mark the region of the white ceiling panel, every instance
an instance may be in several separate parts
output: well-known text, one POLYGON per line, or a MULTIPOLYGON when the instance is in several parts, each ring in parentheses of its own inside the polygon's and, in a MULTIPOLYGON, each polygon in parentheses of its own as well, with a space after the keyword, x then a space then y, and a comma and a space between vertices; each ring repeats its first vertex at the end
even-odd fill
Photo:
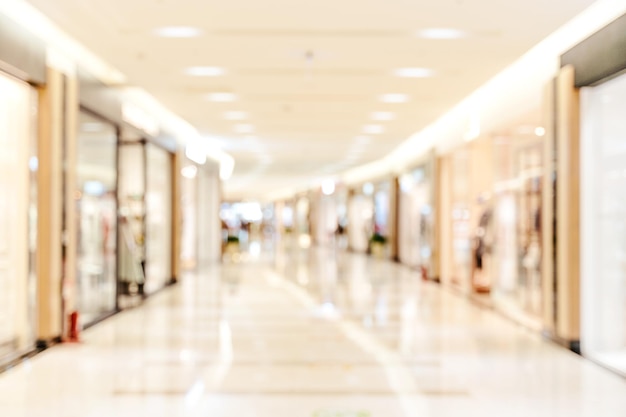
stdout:
POLYGON ((232 198, 255 195, 343 171, 348 168, 383 156, 412 134, 419 131, 576 14, 593 2, 589 0, 530 0, 524 1, 470 0, 316 0, 228 0, 28 0, 72 36, 127 75, 130 85, 142 87, 233 155, 237 163, 232 180, 225 185, 226 194, 232 198), (386 130, 366 143, 355 144, 355 137, 362 135, 363 126, 372 123, 371 114, 377 111, 394 112, 394 120, 379 122, 386 130), (154 36, 154 29, 165 26, 193 26, 202 30, 201 37, 171 39, 154 36), (424 39, 417 35, 426 28, 452 28, 467 32, 462 39, 424 39), (192 77, 183 72, 192 65, 224 68, 224 75, 216 77, 192 77), (434 70, 431 78, 400 78, 393 75, 395 69, 414 67, 434 70), (411 99, 403 104, 384 104, 378 99, 385 93, 406 93, 411 99), (230 103, 212 103, 205 98, 211 92, 232 92, 238 99, 230 103), (245 122, 254 125, 254 139, 235 132, 235 125, 245 122), (246 121, 226 120, 225 112, 242 111, 249 115, 246 121))

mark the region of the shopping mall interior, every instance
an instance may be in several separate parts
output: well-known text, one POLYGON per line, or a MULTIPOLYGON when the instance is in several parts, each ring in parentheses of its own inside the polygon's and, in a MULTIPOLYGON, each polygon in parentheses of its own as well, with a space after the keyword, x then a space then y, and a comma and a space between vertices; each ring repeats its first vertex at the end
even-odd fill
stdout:
POLYGON ((626 0, 427 1, 179 0, 5 0, 0 7, 0 417, 189 416, 252 417, 439 417, 454 416, 623 417, 626 411, 626 0))

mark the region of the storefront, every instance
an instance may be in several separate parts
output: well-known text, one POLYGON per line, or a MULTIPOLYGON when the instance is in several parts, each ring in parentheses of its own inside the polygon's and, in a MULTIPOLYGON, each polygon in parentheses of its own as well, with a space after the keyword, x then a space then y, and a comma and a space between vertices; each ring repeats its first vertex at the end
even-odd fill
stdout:
POLYGON ((400 262, 411 267, 419 270, 425 279, 436 277, 435 252, 436 252, 435 231, 435 175, 434 158, 429 158, 428 160, 400 176, 399 213, 398 236, 398 255, 400 262))
POLYGON ((561 56, 561 68, 555 83, 556 155, 557 159, 556 204, 557 306, 557 336, 568 342, 573 349, 580 348, 582 354, 625 376, 626 371, 626 251, 626 127, 624 116, 626 108, 626 56, 621 52, 626 41, 626 14, 611 23, 561 56), (572 230, 575 223, 580 228, 572 230))
POLYGON ((309 235, 311 230, 310 219, 310 206, 311 206, 309 197, 305 195, 301 195, 296 198, 295 209, 295 228, 296 234, 298 238, 303 235, 309 235))
POLYGON ((0 166, 0 360, 33 348, 35 341, 37 281, 35 265, 37 246, 37 174, 38 164, 36 139, 37 125, 37 93, 29 85, 0 72, 0 166))
POLYGON ((542 257, 542 249, 541 220, 544 148, 543 129, 536 124, 514 128, 511 134, 494 137, 495 184, 494 185, 492 230, 485 230, 491 234, 492 260, 492 294, 496 306, 510 316, 530 327, 540 331, 542 327, 542 295, 543 289, 541 265, 542 257))
POLYGON ((191 269, 204 266, 220 259, 221 253, 221 243, 228 237, 228 231, 220 220, 220 189, 219 168, 218 164, 208 161, 204 164, 200 165, 186 159, 182 163, 180 175, 181 187, 181 219, 182 223, 181 230, 181 261, 184 269, 191 269))
POLYGON ((117 281, 117 161, 118 127, 86 109, 80 109, 76 155, 76 187, 75 194, 77 233, 76 296, 77 306, 83 325, 87 325, 115 311, 116 307, 117 281))
POLYGON ((453 285, 467 293, 488 293, 491 289, 493 269, 492 249, 493 241, 493 172, 494 168, 493 153, 493 144, 491 138, 478 138, 442 158, 442 179, 440 192, 445 195, 439 199, 447 204, 440 210, 442 223, 448 222, 452 226, 441 235, 440 249, 445 255, 444 261, 449 265, 444 269, 443 282, 453 285))
POLYGON ((582 313, 582 348, 584 354, 626 375, 626 279, 626 126, 623 121, 626 108, 626 74, 596 86, 585 88, 582 95, 582 123, 581 149, 582 153, 581 186, 581 201, 582 313))
POLYGON ((146 182, 145 197, 146 217, 145 221, 146 235, 145 252, 146 256, 145 263, 145 272, 146 280, 144 292, 148 295, 154 293, 172 282, 173 278, 172 257, 173 248, 172 219, 174 201, 173 196, 173 154, 166 150, 152 143, 146 143, 146 182))
POLYGON ((347 213, 348 217, 348 245, 350 249, 356 252, 366 252, 369 247, 369 243, 374 231, 374 186, 372 183, 365 183, 362 187, 352 190, 349 197, 347 213))
POLYGON ((119 181, 120 227, 119 249, 120 253, 119 294, 123 296, 142 295, 150 295, 171 283, 174 277, 173 268, 173 207, 174 203, 173 188, 173 153, 151 142, 133 129, 126 128, 119 148, 120 177, 119 181))
POLYGON ((336 238, 336 244, 338 249, 348 249, 348 244, 347 231, 349 227, 348 209, 349 195, 349 190, 344 184, 339 184, 335 193, 336 215, 337 219, 336 238))
POLYGON ((311 207, 311 214, 313 230, 313 238, 316 244, 323 246, 335 245, 337 233, 339 226, 339 208, 340 204, 337 184, 331 180, 322 185, 322 187, 313 194, 314 198, 311 207))
POLYGON ((127 297, 133 297, 144 293, 145 276, 146 208, 145 198, 146 180, 146 167, 145 140, 131 129, 125 128, 119 148, 119 188, 118 192, 119 210, 119 231, 118 248, 120 260, 119 265, 119 285, 118 292, 122 306, 125 307, 127 297))
POLYGON ((393 193, 392 190, 392 180, 385 180, 379 182, 374 185, 374 231, 372 237, 379 236, 383 238, 388 243, 392 234, 392 218, 391 214, 393 193))

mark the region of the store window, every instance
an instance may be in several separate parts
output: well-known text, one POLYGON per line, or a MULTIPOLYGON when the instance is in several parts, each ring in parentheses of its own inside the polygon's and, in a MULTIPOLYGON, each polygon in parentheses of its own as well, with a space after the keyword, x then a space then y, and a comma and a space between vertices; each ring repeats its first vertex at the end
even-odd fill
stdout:
POLYGON ((36 252, 37 196, 36 172, 38 168, 36 149, 36 94, 30 86, 0 73, 0 164, 0 357, 5 357, 33 347, 35 336, 36 280, 34 260, 36 252))
POLYGON ((581 346, 584 354, 626 375, 626 267, 626 118, 626 74, 597 86, 583 89, 582 99, 581 172, 581 252, 582 266, 581 273, 582 329, 581 346))
POLYGON ((145 276, 144 272, 145 264, 145 219, 146 215, 145 202, 146 176, 145 145, 141 138, 134 137, 126 130, 118 151, 119 159, 119 188, 118 192, 119 208, 119 218, 120 224, 119 228, 118 251, 119 260, 118 267, 118 293, 123 308, 127 301, 128 296, 139 295, 144 293, 145 276))
POLYGON ((101 317, 114 311, 116 307, 117 255, 117 200, 116 196, 117 180, 117 130, 114 125, 82 109, 79 116, 79 125, 77 149, 77 189, 75 193, 78 225, 77 284, 78 308, 83 324, 88 324, 101 317))
POLYGON ((400 214, 398 231, 399 235, 399 257, 404 264, 414 267, 419 267, 425 278, 432 276, 432 257, 434 249, 434 213, 433 202, 434 197, 432 179, 432 163, 426 163, 400 177, 400 191, 399 208, 400 214))
POLYGON ((531 131, 524 134, 520 133, 513 135, 494 138, 496 174, 492 224, 484 230, 491 243, 493 256, 492 264, 493 288, 496 299, 503 308, 520 321, 532 327, 541 328, 542 287, 541 270, 541 217, 543 158, 543 138, 531 131))
POLYGON ((471 239, 472 233, 470 194, 471 177, 470 176, 470 152, 466 147, 458 150, 451 155, 452 167, 452 183, 450 188, 451 196, 451 211, 449 221, 451 220, 452 228, 451 232, 452 250, 451 282, 466 290, 470 284, 472 268, 472 243, 471 239))
POLYGON ((374 184, 368 183, 363 186, 361 190, 356 190, 351 196, 348 202, 347 212, 348 218, 348 244, 350 249, 357 252, 366 252, 369 246, 369 242, 374 232, 374 184))
POLYGON ((389 236, 390 204, 391 182, 389 181, 385 181, 378 184, 375 189, 374 200, 374 233, 386 238, 390 237, 389 236))
POLYGON ((148 144, 146 150, 147 159, 146 196, 146 274, 145 293, 150 294, 166 286, 172 279, 172 205, 173 201, 172 188, 172 154, 156 145, 148 144))

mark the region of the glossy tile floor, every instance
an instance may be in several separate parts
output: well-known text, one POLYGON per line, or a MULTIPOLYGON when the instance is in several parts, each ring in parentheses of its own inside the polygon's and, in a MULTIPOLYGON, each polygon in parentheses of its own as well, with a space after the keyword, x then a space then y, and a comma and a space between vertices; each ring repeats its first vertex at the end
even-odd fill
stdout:
POLYGON ((141 307, 122 313, 83 333, 83 344, 57 346, 0 376, 0 416, 84 417, 167 416, 274 417, 525 416, 626 416, 626 381, 594 364, 546 341, 488 310, 480 308, 434 284, 423 283, 414 272, 395 264, 325 249, 279 251, 277 256, 263 256, 255 245, 251 255, 186 276, 180 285, 158 294, 141 307))

